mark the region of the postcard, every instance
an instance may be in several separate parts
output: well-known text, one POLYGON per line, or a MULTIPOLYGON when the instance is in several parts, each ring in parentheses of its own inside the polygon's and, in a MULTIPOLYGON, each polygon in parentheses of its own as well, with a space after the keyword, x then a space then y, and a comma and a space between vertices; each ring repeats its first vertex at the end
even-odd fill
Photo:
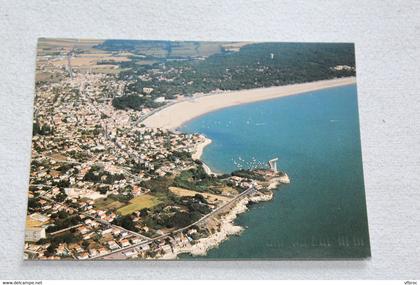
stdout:
POLYGON ((37 51, 32 148, 25 236, 24 258, 34 260, 137 260, 160 259, 196 260, 211 259, 330 259, 365 258, 371 256, 363 175, 357 96, 355 53, 353 43, 212 42, 192 41, 61 39, 42 38, 38 42, 37 51))

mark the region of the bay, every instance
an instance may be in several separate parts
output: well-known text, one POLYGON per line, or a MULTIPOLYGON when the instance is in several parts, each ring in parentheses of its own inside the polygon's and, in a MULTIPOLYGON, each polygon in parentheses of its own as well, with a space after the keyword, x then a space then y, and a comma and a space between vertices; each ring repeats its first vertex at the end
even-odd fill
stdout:
POLYGON ((192 257, 184 254, 179 258, 209 258, 214 259, 225 258, 229 259, 244 258, 360 258, 370 256, 370 250, 362 164, 356 84, 300 94, 282 98, 231 107, 206 114, 189 122, 179 129, 184 132, 204 134, 213 141, 204 151, 202 160, 216 172, 228 173, 236 169, 265 166, 268 160, 275 157, 279 158, 278 168, 288 174, 291 180, 291 185, 283 185, 276 190, 273 201, 259 203, 251 206, 248 211, 240 215, 235 223, 246 228, 240 236, 232 236, 218 247, 209 251, 205 257, 192 257))

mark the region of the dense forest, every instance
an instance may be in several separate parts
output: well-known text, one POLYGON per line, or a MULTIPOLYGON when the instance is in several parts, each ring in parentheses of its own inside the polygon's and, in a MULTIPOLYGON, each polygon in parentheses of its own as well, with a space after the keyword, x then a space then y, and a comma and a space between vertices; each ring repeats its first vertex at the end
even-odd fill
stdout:
POLYGON ((156 108, 161 106, 163 104, 160 104, 155 102, 150 98, 145 97, 141 97, 137 94, 133 93, 126 93, 126 95, 124 96, 114 98, 112 102, 113 107, 117 108, 118 109, 127 109, 140 110, 144 107, 149 108, 156 108))
MULTIPOLYGON (((354 45, 345 43, 263 43, 249 44, 242 47, 237 51, 231 51, 223 49, 206 57, 196 58, 188 55, 188 50, 184 50, 184 57, 171 58, 170 55, 174 45, 169 42, 144 42, 141 50, 136 46, 137 41, 113 41, 106 41, 99 47, 108 50, 116 50, 120 48, 134 52, 144 50, 144 46, 151 46, 155 44, 154 55, 149 53, 143 56, 156 60, 154 64, 138 65, 134 59, 135 55, 130 62, 120 62, 121 67, 128 69, 120 73, 120 78, 133 81, 127 86, 130 94, 141 93, 143 87, 150 87, 154 89, 151 95, 152 99, 161 96, 171 99, 175 94, 190 95, 199 92, 206 93, 215 90, 235 90, 284 85, 350 76, 355 76, 355 66, 354 45), (349 67, 341 70, 333 69, 338 65, 349 67)), ((123 105, 128 108, 131 104, 122 104, 121 98, 116 105, 123 105)), ((126 99, 133 103, 133 98, 127 97, 122 100, 126 99)))

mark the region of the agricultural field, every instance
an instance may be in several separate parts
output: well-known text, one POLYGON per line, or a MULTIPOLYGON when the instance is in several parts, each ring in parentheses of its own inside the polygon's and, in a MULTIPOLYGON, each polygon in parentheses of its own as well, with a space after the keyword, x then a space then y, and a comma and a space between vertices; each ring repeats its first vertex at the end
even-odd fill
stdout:
POLYGON ((231 43, 227 43, 223 44, 223 48, 226 50, 236 52, 238 52, 240 49, 241 48, 247 45, 251 44, 251 42, 235 42, 231 43))
POLYGON ((98 53, 103 51, 95 49, 94 46, 101 44, 104 40, 97 40, 83 39, 79 40, 71 39, 53 39, 39 38, 38 41, 38 55, 51 55, 64 54, 69 51, 73 49, 77 49, 89 53, 98 53))
POLYGON ((111 74, 115 74, 126 69, 119 68, 119 63, 131 61, 131 56, 134 54, 127 52, 111 52, 95 48, 104 41, 96 40, 83 40, 59 39, 39 39, 38 56, 40 57, 37 68, 37 81, 59 82, 62 77, 55 78, 56 76, 43 70, 42 66, 48 64, 52 64, 57 67, 66 67, 68 64, 70 54, 71 65, 73 69, 83 73, 84 72, 111 74))
POLYGON ((134 62, 138 65, 152 65, 156 63, 157 63, 161 62, 159 60, 149 59, 141 59, 137 61, 134 62))
MULTIPOLYGON (((159 41, 133 41, 93 40, 85 39, 81 40, 65 39, 48 39, 40 38, 38 45, 38 56, 40 56, 39 65, 52 64, 58 67, 66 67, 68 64, 68 55, 71 54, 71 65, 73 69, 83 73, 87 72, 91 73, 114 74, 129 70, 131 67, 130 62, 138 66, 150 65, 167 60, 174 60, 187 59, 191 57, 207 57, 214 54, 221 53, 223 49, 232 50, 238 49, 247 43, 200 42, 187 41, 183 42, 159 41), (121 63, 127 63, 123 67, 121 63)), ((38 68, 36 81, 59 82, 62 78, 44 71, 38 68)))
POLYGON ((165 58, 178 58, 201 57, 207 57, 214 54, 222 52, 223 48, 235 49, 239 50, 239 48, 249 43, 238 43, 232 42, 233 43, 220 42, 204 42, 186 41, 182 42, 160 41, 135 41, 113 40, 107 40, 95 47, 96 48, 109 51, 119 51, 124 50, 137 55, 141 55, 149 57, 162 59, 165 58))
MULTIPOLYGON (((72 56, 71 61, 73 67, 79 67, 90 66, 95 65, 101 62, 109 62, 110 65, 111 63, 112 62, 116 62, 114 63, 129 61, 131 60, 125 56, 112 56, 111 54, 95 53, 90 53, 88 54, 82 54, 74 56, 72 56)), ((53 61, 53 63, 59 65, 63 65, 67 64, 67 58, 63 58, 55 61, 53 61)))
POLYGON ((37 70, 35 78, 36 80, 36 82, 47 81, 53 83, 57 83, 61 82, 64 78, 65 77, 61 75, 63 74, 56 73, 46 72, 39 71, 37 70))

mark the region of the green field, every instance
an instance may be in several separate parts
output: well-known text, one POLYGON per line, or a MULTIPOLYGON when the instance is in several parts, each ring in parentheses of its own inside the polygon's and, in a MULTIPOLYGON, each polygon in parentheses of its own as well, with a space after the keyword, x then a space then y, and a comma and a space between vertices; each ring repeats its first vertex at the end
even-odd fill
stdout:
POLYGON ((151 65, 155 63, 158 63, 159 61, 160 60, 146 59, 141 59, 143 60, 139 60, 135 62, 136 64, 141 65, 151 65))
POLYGON ((244 45, 244 43, 210 42, 200 42, 186 41, 182 42, 160 41, 146 41, 124 40, 106 40, 102 43, 95 47, 96 48, 109 51, 115 51, 126 50, 134 54, 157 58, 181 57, 186 58, 193 56, 210 56, 210 55, 222 52, 222 47, 225 45, 244 45))
POLYGON ((157 205, 162 202, 156 197, 148 194, 145 194, 138 197, 136 197, 130 200, 128 205, 122 207, 118 209, 118 213, 121 215, 127 215, 145 208, 151 208, 157 205))
POLYGON ((95 200, 95 208, 103 210, 116 209, 120 208, 120 207, 124 206, 124 203, 118 201, 112 198, 103 198, 95 200))

